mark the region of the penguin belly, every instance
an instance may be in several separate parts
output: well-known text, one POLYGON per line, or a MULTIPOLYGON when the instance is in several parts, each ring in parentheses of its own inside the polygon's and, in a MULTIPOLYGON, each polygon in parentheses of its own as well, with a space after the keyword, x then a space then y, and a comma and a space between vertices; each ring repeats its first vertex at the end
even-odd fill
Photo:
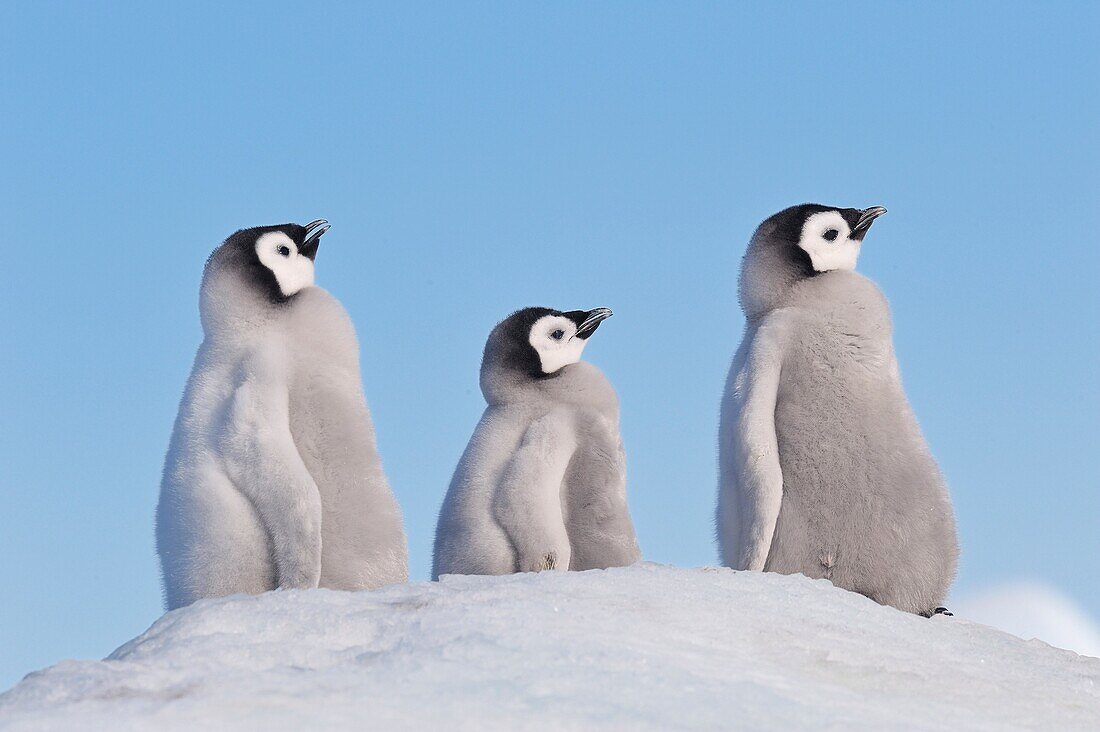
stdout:
POLYGON ((408 573, 407 545, 400 508, 384 474, 369 409, 364 395, 358 360, 359 348, 353 324, 339 301, 322 288, 312 287, 302 291, 285 329, 292 366, 289 387, 289 427, 296 448, 319 493, 321 504, 321 564, 319 587, 355 591, 406 581, 408 573))
POLYGON ((571 461, 564 478, 561 497, 563 513, 571 548, 570 570, 579 571, 629 565, 640 560, 640 552, 627 503, 625 460, 618 432, 618 422, 597 413, 579 416, 577 422, 582 433, 577 440, 579 447, 571 461))
POLYGON ((831 580, 835 585, 909 612, 925 613, 942 604, 954 572, 957 550, 953 519, 943 479, 922 438, 901 388, 889 369, 832 369, 805 352, 786 362, 775 413, 778 448, 783 479, 783 498, 765 570, 831 580))
POLYGON ((321 543, 322 555, 319 587, 346 590, 370 589, 407 580, 407 550, 400 510, 386 480, 375 443, 369 415, 357 384, 329 375, 315 374, 295 381, 290 397, 290 429, 303 462, 317 485, 322 504, 321 543))

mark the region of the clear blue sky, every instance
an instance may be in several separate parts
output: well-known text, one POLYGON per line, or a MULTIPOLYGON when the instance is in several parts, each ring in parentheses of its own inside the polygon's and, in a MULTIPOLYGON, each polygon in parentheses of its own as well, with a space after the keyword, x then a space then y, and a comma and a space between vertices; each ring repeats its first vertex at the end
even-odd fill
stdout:
POLYGON ((0 288, 0 546, 0 687, 63 657, 99 657, 146 628, 161 611, 152 522, 163 455, 200 332, 196 294, 205 256, 237 227, 326 217, 334 224, 318 257, 318 282, 341 298, 359 329, 364 379, 389 477, 405 512, 414 578, 427 578, 436 512, 453 468, 483 407, 476 375, 485 336, 496 320, 525 304, 616 310, 586 352, 620 391, 633 514, 646 559, 683 565, 716 563, 712 534, 718 402, 743 322, 734 295, 739 258, 756 223, 779 208, 806 201, 891 209, 867 238, 859 268, 880 283, 892 303, 900 363, 911 400, 953 489, 963 543, 959 591, 1021 575, 1046 579, 1100 616, 1099 470, 1100 78, 1096 4, 968 4, 620 3, 254 6, 8 3, 0 11, 0 183, 5 258, 0 288))

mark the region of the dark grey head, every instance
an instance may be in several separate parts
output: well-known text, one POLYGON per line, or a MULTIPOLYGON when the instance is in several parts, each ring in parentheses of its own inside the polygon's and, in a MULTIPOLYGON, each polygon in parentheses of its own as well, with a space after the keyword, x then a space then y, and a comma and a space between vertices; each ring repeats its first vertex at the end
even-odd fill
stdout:
POLYGON ((773 215, 760 224, 753 236, 743 261, 740 282, 740 299, 747 315, 753 317, 780 305, 789 289, 799 281, 833 270, 851 270, 855 268, 863 239, 874 220, 886 212, 885 208, 878 206, 862 209, 830 207, 818 204, 803 204, 785 209, 773 215))
POLYGON ((248 285, 257 288, 272 302, 284 302, 314 282, 314 262, 321 237, 330 227, 322 218, 304 226, 292 223, 244 229, 235 232, 212 254, 207 268, 216 267, 220 270, 236 269, 248 285))
POLYGON ((840 208, 808 203, 788 208, 766 219, 758 228, 753 242, 778 248, 788 255, 791 260, 806 276, 836 269, 854 270, 862 241, 874 220, 886 212, 886 208, 875 206, 866 209, 840 208))
POLYGON ((494 328, 486 344, 483 360, 483 368, 500 368, 532 378, 546 378, 557 373, 564 367, 579 361, 588 339, 605 319, 613 314, 607 307, 585 311, 579 310, 565 312, 543 307, 528 307, 512 314, 494 328))

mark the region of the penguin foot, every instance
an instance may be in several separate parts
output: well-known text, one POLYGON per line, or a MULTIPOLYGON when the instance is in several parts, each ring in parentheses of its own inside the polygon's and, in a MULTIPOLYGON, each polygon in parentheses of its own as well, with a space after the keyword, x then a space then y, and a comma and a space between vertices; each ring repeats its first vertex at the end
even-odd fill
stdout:
POLYGON ((946 608, 941 606, 931 610, 918 613, 923 617, 930 618, 937 615, 941 615, 949 617, 953 617, 953 613, 946 608))

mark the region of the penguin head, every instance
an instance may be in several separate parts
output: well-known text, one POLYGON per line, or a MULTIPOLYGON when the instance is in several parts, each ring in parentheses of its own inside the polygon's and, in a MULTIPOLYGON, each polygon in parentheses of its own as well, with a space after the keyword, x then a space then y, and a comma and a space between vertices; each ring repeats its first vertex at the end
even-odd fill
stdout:
POLYGON ((578 362, 589 339, 603 321, 612 315, 612 310, 604 308, 589 310, 560 311, 543 307, 528 307, 510 315, 493 329, 486 344, 482 367, 483 379, 487 373, 503 372, 526 379, 545 379, 558 375, 565 367, 578 362))
POLYGON ((803 279, 834 270, 854 270, 864 237, 874 220, 886 212, 885 207, 875 206, 865 209, 841 208, 809 203, 788 208, 773 215, 760 224, 753 236, 743 262, 741 277, 741 300, 747 311, 767 311, 790 286, 803 279))
POLYGON ((226 239, 211 255, 206 264, 202 287, 202 308, 205 320, 207 310, 225 315, 256 303, 285 304, 301 291, 314 284, 314 262, 321 237, 330 227, 324 219, 314 221, 304 226, 292 223, 239 230, 226 239))
POLYGON ((248 283, 264 292, 272 302, 286 302, 301 290, 314 284, 314 263, 321 236, 331 227, 322 219, 306 225, 290 224, 251 228, 238 231, 227 239, 221 248, 234 250, 236 262, 244 266, 248 283))

